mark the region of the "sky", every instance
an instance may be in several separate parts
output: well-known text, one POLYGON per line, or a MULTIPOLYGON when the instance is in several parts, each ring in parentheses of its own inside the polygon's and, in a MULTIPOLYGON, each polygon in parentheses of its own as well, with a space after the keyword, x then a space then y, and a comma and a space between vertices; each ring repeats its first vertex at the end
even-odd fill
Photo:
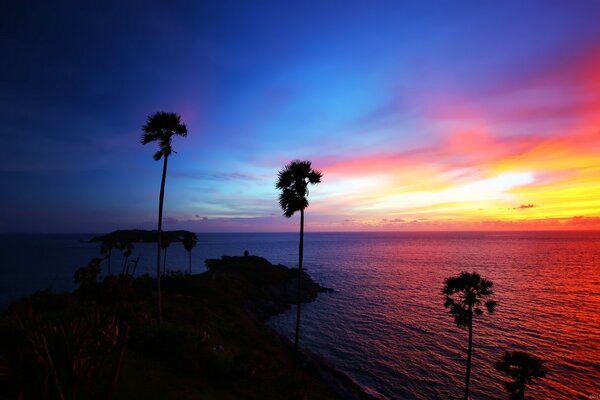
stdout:
POLYGON ((189 136, 172 141, 176 154, 169 158, 163 228, 211 232, 298 231, 298 217, 284 218, 278 204, 277 172, 293 159, 310 160, 323 174, 322 183, 311 188, 306 216, 307 231, 506 230, 600 229, 600 2, 595 0, 561 1, 220 1, 22 1, 0 4, 0 149, 0 232, 101 232, 131 228, 155 229, 162 162, 152 160, 156 145, 140 145, 141 128, 148 116, 157 111, 177 112, 188 128, 189 136))

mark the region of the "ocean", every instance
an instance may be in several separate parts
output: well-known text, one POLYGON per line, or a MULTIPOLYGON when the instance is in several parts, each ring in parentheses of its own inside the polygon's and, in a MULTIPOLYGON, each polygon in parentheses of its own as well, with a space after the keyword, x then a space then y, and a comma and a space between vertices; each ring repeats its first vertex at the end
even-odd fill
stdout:
MULTIPOLYGON (((502 383, 504 378, 492 367, 505 350, 523 350, 542 357, 549 372, 545 378, 530 386, 528 393, 536 399, 587 399, 600 397, 600 232, 464 232, 460 233, 307 233, 305 239, 305 268, 314 279, 335 292, 321 294, 315 302, 303 306, 300 345, 321 355, 371 393, 382 399, 454 399, 462 397, 467 343, 467 330, 456 326, 444 307, 441 291, 445 278, 463 271, 476 272, 493 281, 498 306, 495 314, 480 316, 474 320, 473 360, 471 388, 472 399, 507 399, 502 383)), ((73 290, 73 272, 99 253, 99 244, 88 242, 92 235, 0 235, 1 264, 0 305, 4 307, 11 301, 38 289, 73 290)), ((288 233, 216 234, 198 234, 199 242, 193 253, 193 273, 205 271, 204 259, 248 252, 288 266, 297 266, 298 234, 288 233)), ((136 245, 131 260, 140 257, 137 272, 153 274, 156 248, 150 244, 136 245)), ((167 268, 187 270, 188 256, 180 243, 174 243, 168 251, 167 268)), ((289 337, 293 336, 295 311, 293 307, 289 312, 271 319, 268 324, 289 337)), ((122 269, 123 257, 115 251, 112 258, 113 272, 122 269)))

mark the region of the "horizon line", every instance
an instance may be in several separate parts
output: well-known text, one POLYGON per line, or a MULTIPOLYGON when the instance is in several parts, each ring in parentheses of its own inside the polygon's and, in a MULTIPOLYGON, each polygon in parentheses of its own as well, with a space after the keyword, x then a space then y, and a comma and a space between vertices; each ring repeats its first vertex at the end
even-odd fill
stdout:
MULTIPOLYGON (((333 231, 304 231, 305 234, 344 234, 385 233, 529 233, 552 232, 596 232, 600 233, 600 229, 596 228, 589 229, 581 228, 576 229, 499 229, 451 230, 377 230, 333 231)), ((119 230, 130 230, 128 229, 116 229, 109 232, 48 232, 34 231, 12 232, 0 232, 0 235, 102 235, 119 230)), ((196 234, 298 234, 298 230, 282 231, 193 231, 189 231, 196 234)), ((170 230, 163 230, 164 232, 182 230, 187 231, 187 229, 174 229, 170 230)), ((148 231, 156 231, 156 229, 148 229, 130 228, 148 231)))

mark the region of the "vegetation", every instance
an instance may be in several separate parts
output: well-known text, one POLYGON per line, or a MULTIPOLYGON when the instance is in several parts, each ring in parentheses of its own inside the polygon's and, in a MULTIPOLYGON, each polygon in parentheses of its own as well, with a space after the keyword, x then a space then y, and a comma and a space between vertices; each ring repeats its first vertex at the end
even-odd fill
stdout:
POLYGON ((83 310, 71 310, 72 314, 68 318, 50 319, 47 312, 58 313, 57 305, 72 306, 67 299, 56 295, 42 294, 14 307, 4 319, 0 329, 3 347, 3 358, 6 362, 6 378, 1 386, 0 396, 4 398, 43 399, 107 399, 113 396, 117 385, 124 354, 129 336, 129 324, 117 319, 114 314, 100 307, 83 310), (39 301, 45 301, 52 304, 43 306, 39 301))
MULTIPOLYGON (((156 242, 158 238, 158 231, 154 230, 153 231, 136 229, 130 230, 117 230, 105 235, 95 237, 91 239, 91 242, 101 242, 100 254, 108 261, 108 274, 112 274, 111 265, 111 260, 112 250, 115 248, 122 251, 124 256, 124 262, 121 274, 127 274, 134 275, 139 259, 133 261, 128 263, 134 248, 134 243, 139 243, 156 242), (130 271, 130 264, 134 265, 130 271)), ((182 242, 185 246, 190 244, 190 239, 195 240, 192 247, 196 245, 197 239, 196 234, 185 230, 162 231, 161 249, 164 250, 163 267, 160 269, 163 275, 165 273, 167 252, 166 250, 171 243, 176 242, 182 242)), ((186 249, 190 254, 190 274, 191 272, 191 250, 186 249)))
MULTIPOLYGON (((261 323, 267 318, 285 310, 296 298, 296 270, 271 264, 261 257, 247 256, 208 260, 210 271, 200 275, 170 273, 163 278, 165 321, 160 325, 152 316, 154 279, 147 276, 138 277, 109 275, 99 281, 98 259, 77 272, 80 288, 71 294, 38 293, 10 307, 0 318, 0 371, 0 398, 95 399, 251 399, 367 399, 348 378, 337 376, 337 388, 331 388, 322 383, 328 369, 306 357, 306 367, 291 375, 292 351, 290 343, 261 323), (351 388, 350 392, 340 392, 343 387, 351 388)), ((303 301, 311 301, 324 290, 304 273, 302 277, 304 286, 303 301)))
POLYGON ((192 249, 196 246, 198 239, 195 233, 189 233, 183 238, 182 243, 185 249, 188 253, 189 259, 188 269, 188 273, 191 274, 192 272, 191 263, 192 265, 192 257, 191 255, 192 249))
POLYGON ((133 251, 134 247, 133 243, 130 241, 122 241, 117 244, 117 247, 123 252, 124 260, 122 271, 122 274, 129 274, 129 268, 128 261, 133 251))
POLYGON ((163 275, 167 273, 167 255, 168 249, 171 244, 171 240, 167 237, 163 237, 161 241, 161 246, 160 244, 161 250, 162 250, 164 255, 163 258, 162 273, 163 275))
POLYGON ((159 161, 162 157, 163 161, 163 167, 159 198, 157 249, 157 270, 156 274, 157 290, 157 308, 158 322, 162 323, 162 306, 160 252, 161 252, 162 232, 162 219, 164 199, 164 193, 167 169, 168 158, 173 153, 172 144, 172 138, 174 135, 187 136, 187 129, 186 125, 181 123, 180 116, 174 113, 158 112, 148 117, 146 124, 142 128, 144 132, 141 138, 141 144, 145 145, 152 142, 158 142, 159 148, 154 155, 154 160, 159 161))
POLYGON ((495 367, 498 371, 503 373, 512 379, 512 381, 503 383, 512 400, 525 400, 525 393, 526 385, 532 383, 534 379, 540 379, 546 376, 547 372, 543 365, 543 361, 537 357, 528 353, 519 351, 506 351, 501 360, 495 363, 495 367))
MULTIPOLYGON (((468 327, 468 343, 467 362, 465 384, 465 394, 464 399, 468 400, 469 394, 469 385, 471 369, 472 343, 472 328, 473 316, 481 316, 484 312, 481 306, 483 301, 493 295, 492 282, 482 278, 479 274, 475 273, 462 272, 460 275, 447 278, 443 287, 442 292, 445 296, 445 307, 449 309, 449 313, 453 315, 458 327, 468 327)), ((488 299, 484 303, 485 307, 489 313, 494 313, 496 302, 488 299)))
POLYGON ((283 170, 279 171, 276 186, 281 192, 279 196, 279 203, 284 212, 284 217, 289 218, 300 210, 300 230, 299 251, 298 274, 298 294, 296 324, 294 347, 294 361, 293 368, 296 369, 300 326, 301 304, 300 300, 301 286, 301 278, 303 258, 304 216, 304 209, 309 206, 308 197, 309 192, 308 187, 309 183, 313 185, 321 182, 322 173, 313 169, 310 161, 302 161, 296 160, 286 165, 283 170))
POLYGON ((104 257, 104 258, 108 260, 108 274, 112 274, 111 267, 111 261, 112 249, 116 247, 118 242, 115 241, 110 239, 107 239, 102 241, 100 252, 104 257))

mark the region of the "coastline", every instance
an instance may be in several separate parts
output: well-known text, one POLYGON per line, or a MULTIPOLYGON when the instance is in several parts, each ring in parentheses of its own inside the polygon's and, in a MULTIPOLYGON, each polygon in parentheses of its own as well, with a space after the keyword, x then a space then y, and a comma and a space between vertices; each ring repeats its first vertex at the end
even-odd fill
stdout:
MULTIPOLYGON (((153 318, 153 278, 109 275, 100 282, 91 265, 77 271, 80 288, 71 293, 38 292, 11 305, 0 314, 1 356, 7 382, 0 387, 3 396, 36 397, 48 390, 84 391, 86 387, 75 378, 78 372, 71 368, 74 360, 64 359, 64 348, 83 347, 76 353, 98 353, 98 349, 90 352, 79 336, 79 331, 69 331, 75 326, 93 326, 92 336, 110 325, 116 332, 113 340, 103 348, 103 360, 84 375, 90 376, 87 386, 96 386, 96 392, 109 393, 116 399, 140 395, 140 384, 145 398, 207 398, 232 399, 273 398, 355 399, 360 400, 375 399, 350 378, 319 356, 306 351, 300 351, 298 374, 291 374, 292 342, 265 324, 266 320, 289 309, 297 295, 297 270, 272 264, 264 258, 253 256, 225 257, 205 261, 209 271, 197 275, 171 274, 163 277, 165 323, 157 325, 153 318), (38 337, 48 346, 42 353, 43 357, 53 361, 51 369, 38 365, 40 358, 35 356, 43 346, 36 347, 38 337), (188 387, 185 395, 171 385, 174 380, 183 380, 177 387, 188 387), (50 385, 36 387, 35 382, 51 381, 50 385)), ((318 285, 303 271, 302 303, 312 301, 320 294, 331 290, 318 285)))
MULTIPOLYGON (((328 386, 340 399, 357 400, 378 400, 374 396, 368 393, 357 383, 347 375, 335 367, 325 358, 306 349, 299 349, 300 366, 328 386)), ((253 303, 253 312, 266 328, 272 331, 290 354, 293 350, 293 343, 289 338, 277 332, 272 328, 264 324, 269 318, 289 311, 291 305, 296 303, 297 289, 295 278, 297 270, 280 265, 275 266, 275 268, 285 269, 291 273, 283 284, 270 285, 264 288, 269 300, 262 299, 253 303)), ((224 256, 219 260, 206 260, 207 266, 211 266, 211 272, 223 273, 227 274, 242 271, 235 265, 236 261, 241 260, 245 265, 249 259, 257 263, 257 267, 273 267, 266 259, 257 256, 239 257, 224 256), (226 271, 219 271, 219 267, 226 271)), ((302 303, 307 303, 315 300, 320 293, 332 292, 333 289, 324 287, 314 281, 306 271, 302 271, 303 277, 302 287, 303 287, 302 303)))

